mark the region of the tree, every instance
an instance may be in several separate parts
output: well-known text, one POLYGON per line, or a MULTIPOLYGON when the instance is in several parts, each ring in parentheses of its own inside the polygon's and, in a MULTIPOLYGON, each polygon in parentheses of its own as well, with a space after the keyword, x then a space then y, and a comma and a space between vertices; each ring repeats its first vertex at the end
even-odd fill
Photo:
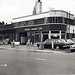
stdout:
POLYGON ((6 22, 2 21, 2 25, 6 24, 4 23, 6 22))
POLYGON ((2 25, 1 21, 0 24, 1 25, 2 25))

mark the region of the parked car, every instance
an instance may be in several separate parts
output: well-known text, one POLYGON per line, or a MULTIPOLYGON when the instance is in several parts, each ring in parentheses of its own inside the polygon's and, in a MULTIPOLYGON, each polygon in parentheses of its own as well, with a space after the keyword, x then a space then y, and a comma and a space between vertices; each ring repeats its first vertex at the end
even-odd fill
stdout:
POLYGON ((65 44, 63 44, 65 43, 58 39, 46 39, 48 40, 43 41, 45 42, 39 43, 37 45, 39 49, 40 45, 44 46, 44 48, 49 49, 53 48, 52 47, 52 42, 53 40, 54 48, 61 48, 62 49, 65 44))
POLYGON ((75 51, 75 44, 71 45, 70 46, 70 51, 73 52, 75 51))
POLYGON ((59 49, 63 49, 70 48, 70 45, 74 44, 74 41, 73 41, 69 39, 65 40, 66 39, 48 39, 44 41, 45 42, 39 43, 36 45, 39 47, 40 47, 41 43, 43 47, 41 48, 45 47, 43 48, 51 49, 52 47, 52 40, 54 44, 54 48, 57 49, 58 48, 59 49))
POLYGON ((52 46, 52 40, 54 44, 54 48, 57 49, 55 48, 63 49, 68 48, 67 43, 64 39, 59 40, 61 39, 54 39, 50 40, 52 39, 47 39, 44 43, 44 48, 51 48, 52 46))
POLYGON ((65 39, 61 39, 61 42, 65 44, 62 46, 62 49, 69 49, 70 48, 69 41, 68 43, 65 39))
POLYGON ((44 48, 50 49, 52 44, 52 40, 50 39, 48 39, 44 41, 44 48))
POLYGON ((55 40, 54 43, 54 48, 64 49, 64 46, 66 46, 66 43, 64 39, 63 41, 58 39, 59 40, 55 40))
POLYGON ((67 44, 69 45, 73 45, 75 42, 74 41, 70 39, 66 39, 67 44))

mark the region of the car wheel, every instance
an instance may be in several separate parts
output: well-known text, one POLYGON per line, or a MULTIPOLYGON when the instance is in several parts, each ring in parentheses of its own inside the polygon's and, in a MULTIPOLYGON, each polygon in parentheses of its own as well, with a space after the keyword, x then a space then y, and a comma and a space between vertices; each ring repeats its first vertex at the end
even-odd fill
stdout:
POLYGON ((56 49, 59 49, 59 46, 56 46, 56 49))
POLYGON ((74 52, 75 50, 71 50, 69 51, 74 52))

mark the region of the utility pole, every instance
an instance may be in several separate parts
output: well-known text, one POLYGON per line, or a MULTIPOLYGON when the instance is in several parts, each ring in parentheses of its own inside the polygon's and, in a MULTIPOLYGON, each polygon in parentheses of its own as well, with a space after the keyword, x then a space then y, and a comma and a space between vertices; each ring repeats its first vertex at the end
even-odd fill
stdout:
POLYGON ((70 38, 70 10, 69 12, 69 40, 70 38))

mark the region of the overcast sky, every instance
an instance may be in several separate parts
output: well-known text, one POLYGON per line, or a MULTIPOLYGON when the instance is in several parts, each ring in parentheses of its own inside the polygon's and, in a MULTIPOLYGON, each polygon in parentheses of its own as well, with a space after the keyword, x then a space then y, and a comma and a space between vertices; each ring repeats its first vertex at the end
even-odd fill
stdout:
MULTIPOLYGON (((23 16, 30 15, 32 14, 33 8, 35 4, 35 2, 38 0, 0 0, 0 21, 4 21, 8 23, 11 23, 13 17, 14 18, 23 16)), ((43 12, 48 11, 51 9, 49 8, 54 8, 56 10, 60 10, 69 11, 73 14, 75 14, 75 0, 41 0, 42 2, 42 10, 43 12)))

